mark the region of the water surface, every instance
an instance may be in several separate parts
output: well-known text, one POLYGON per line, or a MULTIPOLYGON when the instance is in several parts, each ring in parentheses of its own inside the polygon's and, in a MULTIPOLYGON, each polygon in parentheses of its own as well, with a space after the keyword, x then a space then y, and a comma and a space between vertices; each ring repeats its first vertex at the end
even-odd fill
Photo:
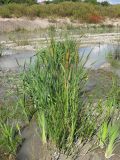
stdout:
MULTIPOLYGON (((88 56, 88 59, 85 65, 86 68, 97 69, 101 67, 101 65, 107 62, 107 58, 106 58, 109 53, 114 51, 117 46, 116 45, 104 44, 102 45, 93 45, 85 47, 80 47, 79 49, 79 53, 80 57, 83 57, 84 61, 88 56)), ((11 70, 18 69, 20 66, 23 67, 25 63, 29 64, 31 59, 33 59, 34 55, 35 55, 35 51, 31 50, 20 50, 8 49, 3 51, 7 54, 3 55, 0 59, 0 69, 2 70, 9 69, 11 70)))

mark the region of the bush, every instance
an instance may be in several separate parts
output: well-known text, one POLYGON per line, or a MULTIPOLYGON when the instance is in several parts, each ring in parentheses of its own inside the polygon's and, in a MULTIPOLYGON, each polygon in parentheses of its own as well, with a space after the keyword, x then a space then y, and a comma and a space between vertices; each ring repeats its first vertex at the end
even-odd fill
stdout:
POLYGON ((91 17, 90 15, 88 19, 89 23, 98 23, 102 22, 103 18, 101 16, 95 15, 91 15, 91 17))
POLYGON ((102 3, 101 1, 101 5, 105 6, 109 6, 110 5, 108 1, 103 1, 102 3))
POLYGON ((11 14, 9 8, 7 7, 0 7, 0 16, 3 18, 11 18, 11 14))

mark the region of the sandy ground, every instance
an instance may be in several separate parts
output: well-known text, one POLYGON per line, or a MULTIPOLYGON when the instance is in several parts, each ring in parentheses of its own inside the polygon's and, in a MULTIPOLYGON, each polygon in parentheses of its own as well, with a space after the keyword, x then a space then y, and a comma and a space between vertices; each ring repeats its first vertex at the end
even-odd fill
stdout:
POLYGON ((30 20, 31 19, 23 18, 0 18, 0 31, 3 32, 9 32, 11 31, 23 29, 31 31, 37 29, 45 29, 49 27, 50 26, 62 25, 67 24, 71 24, 70 20, 67 18, 63 19, 59 19, 54 21, 47 19, 42 19, 38 18, 30 20))
MULTIPOLYGON (((0 44, 3 48, 2 55, 8 55, 13 54, 22 50, 22 51, 28 50, 34 51, 39 49, 42 48, 46 47, 49 43, 51 39, 47 34, 47 38, 43 37, 31 37, 33 36, 26 38, 23 34, 23 38, 21 39, 19 39, 19 37, 14 38, 16 39, 10 40, 8 36, 4 41, 2 37, 0 37, 0 44), (16 51, 13 51, 14 50, 16 51)), ((118 41, 120 40, 120 33, 112 33, 92 34, 86 33, 88 34, 80 35, 82 34, 69 35, 69 38, 73 39, 78 42, 78 44, 82 47, 90 46, 95 45, 99 46, 103 44, 114 44, 118 45, 118 41)), ((60 36, 55 36, 56 41, 60 41, 64 40, 64 37, 61 38, 60 36)), ((34 33, 36 34, 35 31, 34 33)))
POLYGON ((104 25, 109 26, 120 27, 120 19, 113 19, 105 18, 107 19, 100 24, 85 24, 87 23, 81 24, 80 22, 76 21, 72 21, 68 18, 60 19, 54 19, 56 20, 50 19, 44 19, 38 18, 34 19, 30 20, 32 19, 28 19, 24 17, 22 18, 0 18, 0 32, 8 32, 16 30, 24 29, 27 30, 31 30, 29 31, 42 28, 43 29, 48 28, 50 26, 58 26, 71 25, 76 27, 79 26, 87 27, 88 25, 91 26, 91 25, 93 26, 97 26, 104 25))

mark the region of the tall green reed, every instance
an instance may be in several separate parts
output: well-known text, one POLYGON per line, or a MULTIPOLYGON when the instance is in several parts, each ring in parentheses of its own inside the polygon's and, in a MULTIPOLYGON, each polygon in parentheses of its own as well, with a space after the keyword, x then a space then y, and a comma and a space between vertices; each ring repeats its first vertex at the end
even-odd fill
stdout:
POLYGON ((85 108, 83 96, 84 93, 83 90, 87 80, 87 73, 84 68, 84 64, 79 57, 78 50, 77 46, 75 42, 71 40, 66 40, 63 42, 57 42, 51 39, 50 46, 43 50, 38 52, 36 57, 35 64, 30 66, 29 70, 24 74, 24 83, 25 99, 29 99, 30 103, 30 106, 26 106, 28 102, 25 103, 25 107, 26 107, 29 113, 37 113, 37 117, 38 123, 41 129, 41 136, 45 144, 48 139, 50 141, 60 148, 65 148, 63 149, 69 148, 73 145, 76 139, 80 136, 82 131, 85 128, 80 126, 84 125, 81 118, 85 116, 84 112, 85 108))

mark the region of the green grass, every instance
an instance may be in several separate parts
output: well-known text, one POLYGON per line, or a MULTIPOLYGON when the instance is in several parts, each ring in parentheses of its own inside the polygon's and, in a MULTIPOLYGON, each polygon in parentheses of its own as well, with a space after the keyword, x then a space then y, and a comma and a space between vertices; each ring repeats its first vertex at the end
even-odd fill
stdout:
POLYGON ((76 19, 81 21, 83 22, 96 23, 100 23, 105 17, 114 18, 119 18, 120 16, 120 5, 116 5, 112 6, 113 5, 107 6, 95 5, 87 3, 73 2, 62 2, 64 3, 53 4, 49 4, 39 5, 35 4, 30 6, 25 4, 18 4, 12 3, 7 5, 1 6, 0 7, 0 16, 9 18, 12 17, 23 17, 25 16, 31 18, 38 17, 45 18, 52 17, 52 19, 58 17, 68 17, 72 19, 76 19))
POLYGON ((115 60, 112 55, 109 55, 108 60, 108 61, 111 65, 112 66, 115 68, 119 68, 120 66, 120 61, 119 60, 115 60))
POLYGON ((42 129, 42 133, 43 141, 45 142, 47 138, 61 148, 65 148, 72 145, 80 133, 78 125, 80 122, 80 115, 81 111, 84 107, 82 98, 79 97, 80 92, 83 88, 85 84, 87 76, 85 69, 84 70, 83 65, 79 60, 78 51, 76 45, 73 41, 57 42, 51 39, 51 43, 48 49, 46 49, 37 53, 37 59, 35 63, 35 66, 31 66, 29 70, 25 75, 24 79, 25 85, 24 83, 24 88, 26 92, 25 95, 31 99, 31 103, 34 104, 34 110, 38 110, 37 116, 38 118, 38 122, 42 129))
POLYGON ((105 157, 109 159, 110 158, 114 155, 113 153, 116 147, 116 142, 120 135, 120 126, 119 122, 115 124, 114 124, 109 127, 109 140, 107 148, 106 147, 105 157))
POLYGON ((105 156, 106 158, 110 158, 112 156, 115 149, 117 145, 116 144, 118 143, 116 143, 120 136, 120 122, 119 124, 120 119, 119 115, 120 107, 120 90, 118 81, 115 79, 117 78, 113 78, 113 83, 112 88, 111 88, 107 98, 103 103, 104 109, 106 112, 104 121, 101 126, 100 128, 98 138, 99 136, 99 145, 101 148, 105 148, 105 156))
MULTIPOLYGON (((118 140, 120 136, 120 123, 119 125, 120 118, 119 120, 117 119, 115 123, 112 118, 111 121, 108 120, 104 122, 103 123, 100 129, 99 138, 100 142, 99 140, 100 146, 103 150, 104 147, 106 151, 105 152, 105 157, 109 159, 111 157, 114 155, 114 151, 117 145, 116 145, 118 140)), ((113 115, 112 113, 111 117, 113 115)))
POLYGON ((4 45, 0 44, 0 58, 2 56, 3 52, 3 46, 4 45))
POLYGON ((77 140, 82 139, 82 142, 87 141, 95 134, 95 131, 98 124, 96 119, 100 116, 101 112, 98 105, 97 111, 91 101, 90 103, 86 102, 84 98, 84 88, 88 79, 86 70, 84 68, 84 62, 79 58, 77 45, 75 41, 70 40, 66 40, 63 42, 56 41, 52 38, 49 47, 37 53, 37 58, 34 65, 31 65, 29 69, 23 76, 24 86, 23 90, 24 94, 24 105, 28 118, 33 114, 37 117, 38 124, 41 129, 41 133, 40 134, 44 144, 50 141, 60 149, 67 151, 72 148, 75 144, 77 140), (96 114, 94 116, 93 113, 95 110, 96 114), (28 99, 28 101, 25 100, 28 99))
POLYGON ((21 141, 21 137, 18 133, 18 135, 15 134, 18 132, 20 133, 19 123, 18 120, 15 124, 14 120, 18 118, 14 118, 16 117, 16 107, 8 106, 10 107, 4 106, 6 108, 1 107, 0 110, 0 150, 2 149, 4 153, 10 154, 15 156, 16 154, 16 150, 18 146, 18 145, 21 141))
POLYGON ((113 67, 118 68, 120 67, 120 50, 119 41, 118 44, 115 46, 114 51, 113 51, 109 53, 108 54, 107 59, 108 61, 113 67))
MULTIPOLYGON (((82 139, 82 142, 84 142, 92 139, 95 134, 97 134, 97 129, 106 119, 106 123, 108 123, 110 117, 113 116, 113 109, 117 108, 119 104, 119 91, 116 83, 113 84, 106 100, 104 98, 97 101, 96 106, 94 103, 94 99, 88 99, 86 102, 84 99, 84 92, 83 92, 88 76, 86 71, 84 68, 84 63, 80 58, 79 60, 78 49, 75 42, 70 40, 66 40, 63 42, 56 42, 53 38, 49 46, 49 47, 37 53, 37 58, 34 65, 31 65, 28 72, 23 75, 24 85, 24 99, 30 99, 30 106, 26 100, 24 106, 29 120, 31 113, 35 113, 37 118, 38 124, 41 129, 41 133, 40 134, 44 144, 49 141, 56 145, 60 149, 68 150, 74 146, 77 140, 82 139)), ((101 130, 100 135, 100 139, 103 147, 106 137, 106 131, 104 126, 101 130)))

